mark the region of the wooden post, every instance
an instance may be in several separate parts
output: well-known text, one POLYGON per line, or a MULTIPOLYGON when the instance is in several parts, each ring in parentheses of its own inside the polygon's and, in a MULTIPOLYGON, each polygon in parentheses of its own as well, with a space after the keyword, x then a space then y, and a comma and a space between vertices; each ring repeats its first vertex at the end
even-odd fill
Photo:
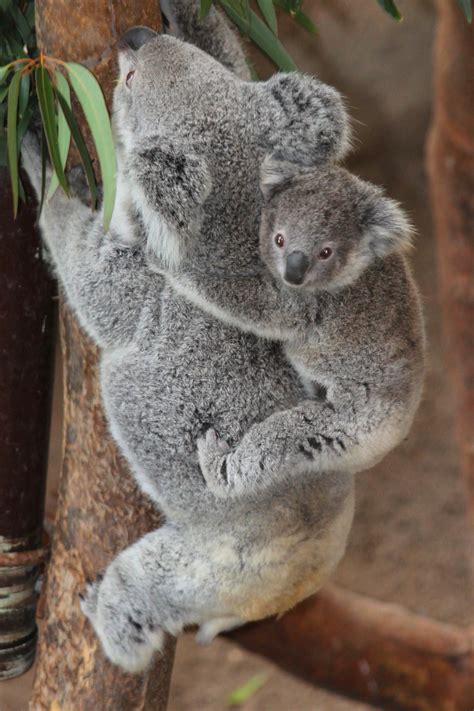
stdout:
MULTIPOLYGON (((64 358, 65 395, 64 456, 55 534, 39 629, 38 664, 31 706, 32 711, 98 711, 112 709, 116 711, 162 711, 166 708, 174 645, 170 641, 165 655, 147 675, 135 676, 126 674, 107 662, 92 628, 80 611, 78 596, 88 577, 93 578, 122 550, 147 531, 157 527, 160 522, 156 512, 139 492, 109 436, 101 405, 96 349, 80 331, 73 317, 63 304, 61 312, 61 336, 64 358)), ((159 3, 140 0, 131 3, 114 0, 104 3, 88 0, 69 2, 65 0, 36 0, 38 44, 46 53, 63 59, 82 62, 97 75, 109 100, 115 76, 115 43, 130 26, 142 24, 157 29, 160 24, 159 3)))
POLYGON ((54 329, 54 286, 41 259, 41 248, 35 226, 36 212, 31 204, 21 205, 17 220, 13 218, 11 189, 7 171, 3 169, 0 173, 0 680, 16 676, 24 672, 33 663, 36 640, 35 608, 36 598, 35 586, 46 551, 42 544, 42 529, 48 448, 50 399, 52 384, 54 329))
MULTIPOLYGON (((438 4, 438 19, 434 57, 434 111, 428 146, 427 159, 434 219, 445 331, 448 340, 450 373, 457 397, 457 427, 461 450, 461 461, 468 493, 468 508, 474 533, 474 77, 474 25, 466 22, 456 2, 440 0, 438 4)), ((474 571, 474 535, 472 541, 473 567, 474 571)))

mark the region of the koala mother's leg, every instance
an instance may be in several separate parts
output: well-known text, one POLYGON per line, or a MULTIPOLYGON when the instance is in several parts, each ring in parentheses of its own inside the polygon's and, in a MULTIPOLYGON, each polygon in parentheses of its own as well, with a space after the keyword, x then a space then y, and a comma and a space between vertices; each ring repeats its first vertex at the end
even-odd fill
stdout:
POLYGON ((105 653, 112 662, 131 672, 139 672, 147 667, 156 651, 162 651, 166 632, 175 635, 181 632, 185 625, 201 624, 200 641, 209 641, 222 630, 229 629, 243 622, 220 604, 218 595, 219 577, 218 562, 209 547, 193 531, 167 524, 161 528, 147 535, 119 555, 109 566, 100 580, 89 585, 82 598, 81 607, 91 622, 102 644, 105 653))

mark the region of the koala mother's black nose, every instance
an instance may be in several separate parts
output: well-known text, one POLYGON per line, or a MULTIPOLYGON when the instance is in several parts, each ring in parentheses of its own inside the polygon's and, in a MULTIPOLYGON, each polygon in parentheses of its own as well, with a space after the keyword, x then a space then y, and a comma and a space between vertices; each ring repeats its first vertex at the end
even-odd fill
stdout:
POLYGON ((284 278, 288 283, 299 285, 303 283, 304 278, 309 266, 309 258, 302 251, 294 251, 287 256, 284 278))
POLYGON ((158 37, 158 33, 144 26, 137 26, 128 30, 121 38, 119 44, 120 47, 132 49, 134 51, 136 51, 153 38, 158 37))

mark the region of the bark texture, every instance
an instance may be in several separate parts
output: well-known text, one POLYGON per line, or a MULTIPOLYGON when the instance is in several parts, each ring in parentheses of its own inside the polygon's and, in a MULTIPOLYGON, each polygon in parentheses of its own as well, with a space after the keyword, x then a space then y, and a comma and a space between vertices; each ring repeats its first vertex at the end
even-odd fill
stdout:
MULTIPOLYGON (((163 711, 166 707, 174 646, 170 641, 166 654, 147 675, 135 676, 126 674, 107 662, 91 627, 80 611, 78 594, 84 587, 86 578, 94 578, 120 551, 146 532, 160 525, 157 513, 141 495, 109 436, 101 405, 96 349, 80 331, 72 315, 63 304, 61 311, 61 335, 64 359, 64 457, 57 518, 51 559, 40 613, 37 673, 30 708, 34 711, 143 711, 163 711)), ((158 3, 151 3, 146 0, 96 2, 89 0, 74 3, 63 0, 37 0, 36 7, 39 46, 48 54, 66 60, 75 60, 86 64, 98 77, 109 101, 115 73, 115 44, 123 32, 133 25, 142 24, 158 29, 160 22, 158 3)))
POLYGON ((298 676, 312 683, 331 687, 374 704, 419 711, 471 711, 474 707, 474 632, 437 622, 414 614, 397 605, 383 603, 330 585, 320 594, 307 600, 278 620, 269 620, 237 630, 229 635, 245 648, 263 655, 298 676))
POLYGON ((54 286, 40 257, 40 247, 35 226, 36 212, 32 204, 21 205, 17 219, 13 219, 12 196, 8 172, 2 168, 0 175, 0 680, 22 674, 33 663, 36 641, 35 611, 37 596, 34 587, 47 551, 42 544, 42 529, 48 448, 50 397, 52 382, 54 335, 54 286))
MULTIPOLYGON (((436 234, 441 294, 445 328, 449 349, 449 367, 457 398, 457 422, 461 453, 461 462, 467 486, 469 512, 474 532, 474 25, 470 25, 464 20, 457 3, 440 0, 438 4, 438 21, 434 57, 434 114, 428 145, 427 161, 436 234)), ((471 551, 474 557, 474 539, 471 551)))

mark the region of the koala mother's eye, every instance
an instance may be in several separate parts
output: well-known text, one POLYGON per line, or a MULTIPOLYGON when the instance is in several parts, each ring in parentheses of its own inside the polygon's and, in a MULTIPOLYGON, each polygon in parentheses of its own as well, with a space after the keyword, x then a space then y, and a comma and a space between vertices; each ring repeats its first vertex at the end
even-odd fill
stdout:
POLYGON ((135 74, 135 70, 130 70, 132 71, 129 71, 126 77, 125 83, 126 83, 127 88, 130 88, 135 74))
POLYGON ((320 251, 319 255, 319 259, 325 260, 329 259, 332 255, 333 254, 333 250, 329 247, 325 247, 320 251))
POLYGON ((283 236, 281 233, 277 233, 274 238, 275 243, 279 248, 283 248, 285 241, 283 236))

